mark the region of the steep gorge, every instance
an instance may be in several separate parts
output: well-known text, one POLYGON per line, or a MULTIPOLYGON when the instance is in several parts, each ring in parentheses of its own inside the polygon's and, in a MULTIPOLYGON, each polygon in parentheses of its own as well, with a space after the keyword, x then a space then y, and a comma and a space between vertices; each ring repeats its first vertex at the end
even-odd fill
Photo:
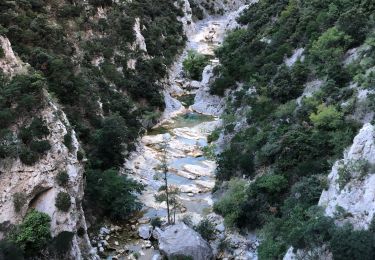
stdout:
POLYGON ((173 249, 201 260, 211 256, 211 248, 216 258, 257 259, 369 259, 375 258, 374 235, 374 125, 374 4, 367 0, 308 1, 290 0, 231 1, 187 0, 176 1, 46 0, 0 2, 0 229, 0 259, 12 250, 25 256, 53 259, 96 259, 100 257, 158 259, 161 253, 173 258, 173 249), (166 204, 155 201, 155 195, 163 192, 162 174, 164 161, 168 170, 169 185, 180 188, 173 218, 182 224, 166 227, 166 204), (202 79, 193 80, 183 66, 192 54, 209 59, 202 73, 202 79), (184 244, 185 234, 193 239, 184 244), (28 232, 29 227, 41 233, 28 232), (183 229, 182 237, 175 235, 183 229), (163 228, 152 227, 156 223, 163 228))

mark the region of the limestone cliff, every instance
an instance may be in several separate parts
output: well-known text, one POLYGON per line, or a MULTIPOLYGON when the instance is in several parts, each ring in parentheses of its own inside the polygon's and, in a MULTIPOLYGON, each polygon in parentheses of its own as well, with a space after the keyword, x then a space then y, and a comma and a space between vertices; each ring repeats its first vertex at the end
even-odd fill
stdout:
POLYGON ((338 224, 345 222, 350 222, 356 229, 367 229, 374 215, 375 209, 375 191, 373 188, 375 184, 375 172, 372 166, 375 162, 375 147, 374 140, 375 130, 373 125, 369 124, 365 124, 353 141, 353 144, 345 154, 343 160, 337 161, 333 167, 331 172, 328 176, 329 188, 322 193, 319 201, 319 205, 325 208, 325 215, 334 217, 339 209, 344 210, 347 217, 338 220, 338 224))
MULTIPOLYGON (((341 226, 345 223, 349 223, 359 230, 368 228, 374 216, 375 208, 375 192, 373 188, 375 184, 375 172, 373 166, 375 162, 375 145, 374 141, 375 133, 374 125, 367 123, 362 128, 354 139, 352 146, 346 151, 342 160, 338 160, 334 165, 328 177, 328 189, 323 191, 318 204, 324 209, 326 215, 334 218, 337 225, 341 226)), ((295 254, 291 247, 283 258, 287 260, 299 259, 308 255, 313 252, 306 252, 299 249, 295 254)), ((321 259, 332 259, 332 255, 319 247, 317 251, 321 259)))
MULTIPOLYGON (((12 224, 15 225, 21 223, 23 218, 30 209, 34 208, 41 212, 47 213, 51 218, 51 231, 53 237, 64 231, 69 231, 75 233, 73 238, 71 251, 69 254, 71 259, 88 259, 95 258, 95 254, 92 250, 87 233, 86 221, 82 208, 84 178, 83 173, 83 163, 76 158, 79 146, 74 130, 70 130, 70 125, 64 113, 51 97, 45 92, 46 105, 44 109, 40 111, 38 116, 45 120, 50 133, 46 138, 51 143, 51 149, 35 165, 29 166, 24 164, 18 159, 4 159, 0 161, 0 222, 4 225, 12 224), (59 192, 66 192, 70 195, 71 205, 68 212, 63 212, 57 209, 55 205, 55 198, 59 192), (66 172, 69 176, 69 180, 66 188, 60 187, 56 181, 56 177, 59 172, 66 172), (14 206, 14 202, 15 194, 22 194, 25 199, 17 213, 14 206), (72 142, 70 150, 64 145, 64 136, 70 133, 72 142), (77 235, 77 230, 80 230, 81 236, 77 235)), ((0 59, 0 68, 5 74, 13 76, 18 73, 27 73, 27 65, 22 62, 14 53, 8 39, 0 36, 0 42, 5 54, 4 58, 0 59)), ((13 127, 15 132, 19 130, 16 125, 13 127)), ((0 231, 0 237, 5 235, 0 231)))

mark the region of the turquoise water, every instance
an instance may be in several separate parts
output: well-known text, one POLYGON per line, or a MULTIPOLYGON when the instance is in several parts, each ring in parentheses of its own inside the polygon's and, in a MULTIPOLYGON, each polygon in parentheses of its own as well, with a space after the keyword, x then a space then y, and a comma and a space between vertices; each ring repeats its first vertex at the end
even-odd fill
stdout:
POLYGON ((205 165, 200 162, 207 160, 205 157, 195 157, 187 156, 187 157, 175 159, 168 165, 172 168, 176 169, 181 170, 183 165, 197 165, 205 167, 203 166, 205 165))
POLYGON ((188 113, 177 116, 173 118, 173 122, 164 124, 156 128, 152 129, 148 131, 147 135, 154 135, 168 133, 170 129, 180 128, 187 127, 193 127, 198 125, 204 122, 210 122, 215 120, 216 119, 212 116, 205 115, 194 112, 188 112, 188 113))

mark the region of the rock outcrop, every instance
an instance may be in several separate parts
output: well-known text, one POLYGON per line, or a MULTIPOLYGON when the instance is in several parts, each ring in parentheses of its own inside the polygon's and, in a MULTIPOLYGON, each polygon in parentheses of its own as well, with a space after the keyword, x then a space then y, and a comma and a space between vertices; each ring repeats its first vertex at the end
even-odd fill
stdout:
POLYGON ((329 188, 322 193, 319 203, 325 210, 326 215, 333 217, 339 206, 345 210, 347 217, 342 221, 352 223, 356 229, 366 229, 370 223, 375 213, 375 173, 373 165, 375 164, 375 141, 374 143, 375 131, 374 126, 368 123, 363 126, 359 133, 355 138, 352 145, 345 155, 343 160, 336 162, 328 176, 329 184, 329 188), (346 171, 350 174, 350 180, 345 184, 339 185, 340 171, 341 167, 346 167, 346 171), (363 169, 358 169, 355 162, 368 165, 363 169))
POLYGON ((4 74, 12 76, 16 74, 21 73, 27 72, 26 64, 23 63, 20 58, 15 55, 12 48, 8 38, 4 38, 6 37, 0 35, 0 49, 2 49, 3 53, 3 57, 0 57, 0 68, 3 72, 4 74))
POLYGON ((164 255, 170 259, 177 256, 189 256, 196 260, 208 260, 213 258, 212 250, 207 242, 195 231, 189 227, 182 223, 168 227, 163 231, 158 234, 159 248, 163 255, 164 255))
MULTIPOLYGON (((345 152, 344 159, 337 161, 332 168, 331 172, 328 176, 328 189, 323 191, 318 204, 319 206, 323 207, 327 216, 333 217, 337 214, 338 210, 345 212, 345 218, 336 218, 336 225, 342 225, 345 223, 351 223, 355 229, 367 229, 373 218, 375 213, 375 171, 373 166, 375 163, 375 127, 367 122, 362 128, 358 134, 354 139, 352 146, 345 152), (348 174, 344 178, 348 181, 343 181, 343 174, 348 174)), ((284 260, 290 260, 301 259, 300 257, 309 253, 299 249, 295 254, 291 247, 284 257, 284 260)), ((328 251, 319 249, 321 259, 332 259, 332 255, 328 251)))
POLYGON ((203 114, 218 116, 221 114, 225 106, 225 99, 218 96, 212 95, 209 92, 210 88, 209 87, 210 82, 213 76, 213 65, 208 65, 204 70, 202 79, 201 86, 197 92, 195 98, 194 103, 191 107, 191 109, 203 114))
MULTIPOLYGON (((71 127, 65 115, 61 109, 49 95, 45 93, 46 107, 36 115, 40 117, 45 121, 50 133, 47 138, 52 148, 37 162, 31 166, 25 165, 18 159, 4 159, 0 161, 0 223, 9 223, 15 225, 21 223, 28 211, 33 208, 45 213, 51 217, 51 232, 53 237, 58 235, 61 231, 68 231, 74 233, 71 250, 68 254, 70 259, 95 259, 96 255, 91 246, 88 238, 85 218, 81 203, 83 199, 84 187, 83 189, 84 179, 83 175, 84 165, 77 159, 77 153, 79 149, 79 145, 74 130, 69 131, 71 127), (71 205, 68 212, 64 212, 57 209, 55 205, 55 201, 56 197, 59 192, 65 192, 70 195, 71 205), (59 186, 56 180, 56 175, 61 172, 66 172, 69 177, 68 183, 66 187, 59 186), (24 202, 16 212, 14 205, 14 200, 15 194, 21 194, 25 197, 24 202), (70 133, 72 142, 69 150, 64 144, 64 136, 70 133), (76 234, 80 232, 80 237, 76 234)), ((18 73, 27 73, 27 65, 22 62, 13 52, 8 39, 0 37, 0 41, 5 52, 5 57, 0 60, 0 69, 8 75, 12 76, 18 73)), ((18 131, 17 126, 13 126, 14 131, 18 131)), ((5 235, 0 231, 0 238, 5 235)))
POLYGON ((47 213, 51 218, 51 228, 52 236, 56 236, 63 231, 70 231, 76 234, 78 230, 83 230, 85 234, 82 236, 74 235, 73 240, 72 249, 70 255, 72 259, 92 258, 95 254, 90 256, 91 246, 86 231, 87 229, 84 214, 81 203, 83 199, 83 166, 77 158, 77 153, 79 145, 74 132, 72 130, 73 148, 71 151, 63 144, 65 135, 69 126, 65 116, 51 100, 48 105, 41 113, 42 118, 46 120, 50 133, 48 139, 51 145, 50 151, 33 166, 29 166, 22 164, 20 160, 3 160, 0 164, 0 223, 9 221, 13 224, 19 224, 29 209, 34 208, 41 212, 47 213), (67 192, 71 199, 71 206, 68 212, 59 211, 55 205, 55 201, 56 197, 59 192, 67 192), (20 211, 16 213, 13 203, 13 198, 16 193, 21 193, 25 195, 26 200, 20 211), (60 187, 55 180, 58 173, 64 171, 69 175, 69 182, 67 188, 60 187))
POLYGON ((234 11, 237 10, 244 5, 248 4, 256 1, 250 0, 231 0, 233 1, 221 0, 210 1, 204 0, 194 0, 194 1, 203 11, 206 17, 207 16, 217 14, 221 14, 234 11))

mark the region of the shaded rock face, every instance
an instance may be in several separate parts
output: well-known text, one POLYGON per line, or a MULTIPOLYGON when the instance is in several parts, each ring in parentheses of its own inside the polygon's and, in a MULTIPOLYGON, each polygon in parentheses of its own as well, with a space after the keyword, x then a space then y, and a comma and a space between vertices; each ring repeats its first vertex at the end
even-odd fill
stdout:
POLYGON ((343 222, 348 221, 353 224, 355 228, 360 229, 367 228, 373 218, 375 211, 375 176, 374 167, 370 167, 364 172, 360 173, 356 171, 355 166, 351 167, 355 162, 362 161, 366 161, 370 165, 375 165, 375 141, 374 143, 375 131, 374 126, 366 123, 355 138, 352 145, 345 155, 343 160, 336 162, 328 178, 330 184, 328 190, 322 192, 319 205, 325 208, 326 215, 333 217, 338 207, 342 208, 346 211, 348 216, 343 222), (341 189, 339 185, 340 169, 343 167, 347 167, 350 174, 350 180, 341 189))
MULTIPOLYGON (((51 218, 51 232, 53 237, 58 235, 61 231, 68 231, 76 234, 78 230, 87 230, 84 214, 81 203, 83 199, 83 185, 84 181, 83 176, 84 167, 77 157, 77 153, 79 149, 79 145, 74 131, 71 131, 71 136, 72 142, 70 151, 64 144, 64 137, 68 132, 70 125, 65 115, 48 94, 45 94, 46 104, 45 108, 34 117, 40 117, 45 120, 50 133, 47 138, 52 148, 32 166, 25 165, 18 159, 4 159, 0 161, 0 223, 10 223, 16 225, 22 222, 24 217, 30 209, 34 208, 39 211, 48 214, 51 218), (71 205, 68 212, 63 212, 58 210, 55 205, 55 201, 56 197, 59 192, 65 192, 69 194, 71 201, 71 205), (64 171, 69 175, 69 180, 66 187, 61 187, 57 184, 56 179, 57 173, 64 171), (25 202, 17 213, 15 209, 13 201, 14 197, 17 193, 25 195, 25 202)), ((9 40, 0 36, 0 41, 6 54, 4 59, 0 60, 0 69, 8 75, 12 76, 18 73, 27 73, 26 65, 13 53, 9 40)), ((82 236, 74 235, 72 241, 72 246, 71 250, 68 254, 69 259, 92 259, 97 256, 92 250, 88 236, 86 233, 82 236)), ((0 231, 0 239, 5 235, 0 231)))
POLYGON ((24 63, 16 56, 12 49, 11 44, 9 41, 9 39, 2 36, 0 36, 0 46, 4 53, 4 55, 0 60, 0 68, 3 72, 4 74, 12 76, 19 73, 26 72, 27 70, 24 63))
MULTIPOLYGON (((368 167, 366 172, 359 173, 355 166, 355 162, 366 162, 370 165, 375 165, 375 127, 367 122, 362 128, 358 134, 354 139, 352 146, 345 152, 344 159, 337 161, 332 168, 331 172, 328 176, 329 188, 323 191, 318 204, 325 209, 325 215, 334 217, 338 209, 344 210, 346 214, 345 218, 341 219, 336 219, 336 225, 342 225, 345 223, 351 223, 355 229, 367 229, 373 218, 375 213, 375 176, 374 167, 368 167), (349 182, 340 184, 340 168, 345 167, 350 177, 349 182)), ((295 254, 291 247, 283 258, 285 260, 295 260, 307 255, 312 252, 306 252, 303 250, 298 250, 295 254)), ((319 259, 332 259, 332 255, 330 252, 317 248, 319 259)))
POLYGON ((170 259, 177 256, 189 256, 196 260, 208 260, 213 258, 212 250, 209 245, 199 234, 189 227, 182 223, 167 227, 164 231, 160 233, 158 237, 159 241, 159 248, 162 253, 163 254, 170 259))
POLYGON ((213 70, 214 66, 208 65, 204 70, 201 85, 202 86, 197 92, 195 97, 194 104, 190 108, 200 113, 209 115, 218 116, 223 112, 225 105, 225 99, 218 96, 212 95, 209 93, 210 89, 209 85, 213 77, 213 70))
MULTIPOLYGON (((13 224, 19 224, 30 209, 34 208, 41 212, 47 213, 51 218, 51 228, 52 236, 56 236, 63 231, 68 231, 77 233, 78 229, 87 229, 83 210, 81 204, 83 197, 83 166, 78 160, 76 155, 79 146, 73 130, 72 132, 73 144, 73 149, 69 152, 63 143, 64 136, 67 132, 67 122, 65 116, 57 117, 56 115, 60 110, 51 102, 41 113, 42 118, 46 120, 50 133, 48 139, 52 147, 49 152, 34 165, 30 166, 22 164, 20 160, 3 160, 0 164, 0 223, 9 221, 13 224), (56 197, 59 192, 67 192, 71 198, 71 206, 68 212, 59 211, 55 206, 55 201, 56 197), (13 205, 13 198, 15 193, 23 193, 26 197, 26 202, 22 207, 20 212, 16 212, 13 205), (69 176, 69 182, 67 188, 60 187, 55 180, 57 174, 62 171, 66 171, 69 176)), ((75 235, 73 238, 72 249, 70 255, 72 259, 82 259, 90 255, 91 246, 87 234, 81 237, 75 235)))

